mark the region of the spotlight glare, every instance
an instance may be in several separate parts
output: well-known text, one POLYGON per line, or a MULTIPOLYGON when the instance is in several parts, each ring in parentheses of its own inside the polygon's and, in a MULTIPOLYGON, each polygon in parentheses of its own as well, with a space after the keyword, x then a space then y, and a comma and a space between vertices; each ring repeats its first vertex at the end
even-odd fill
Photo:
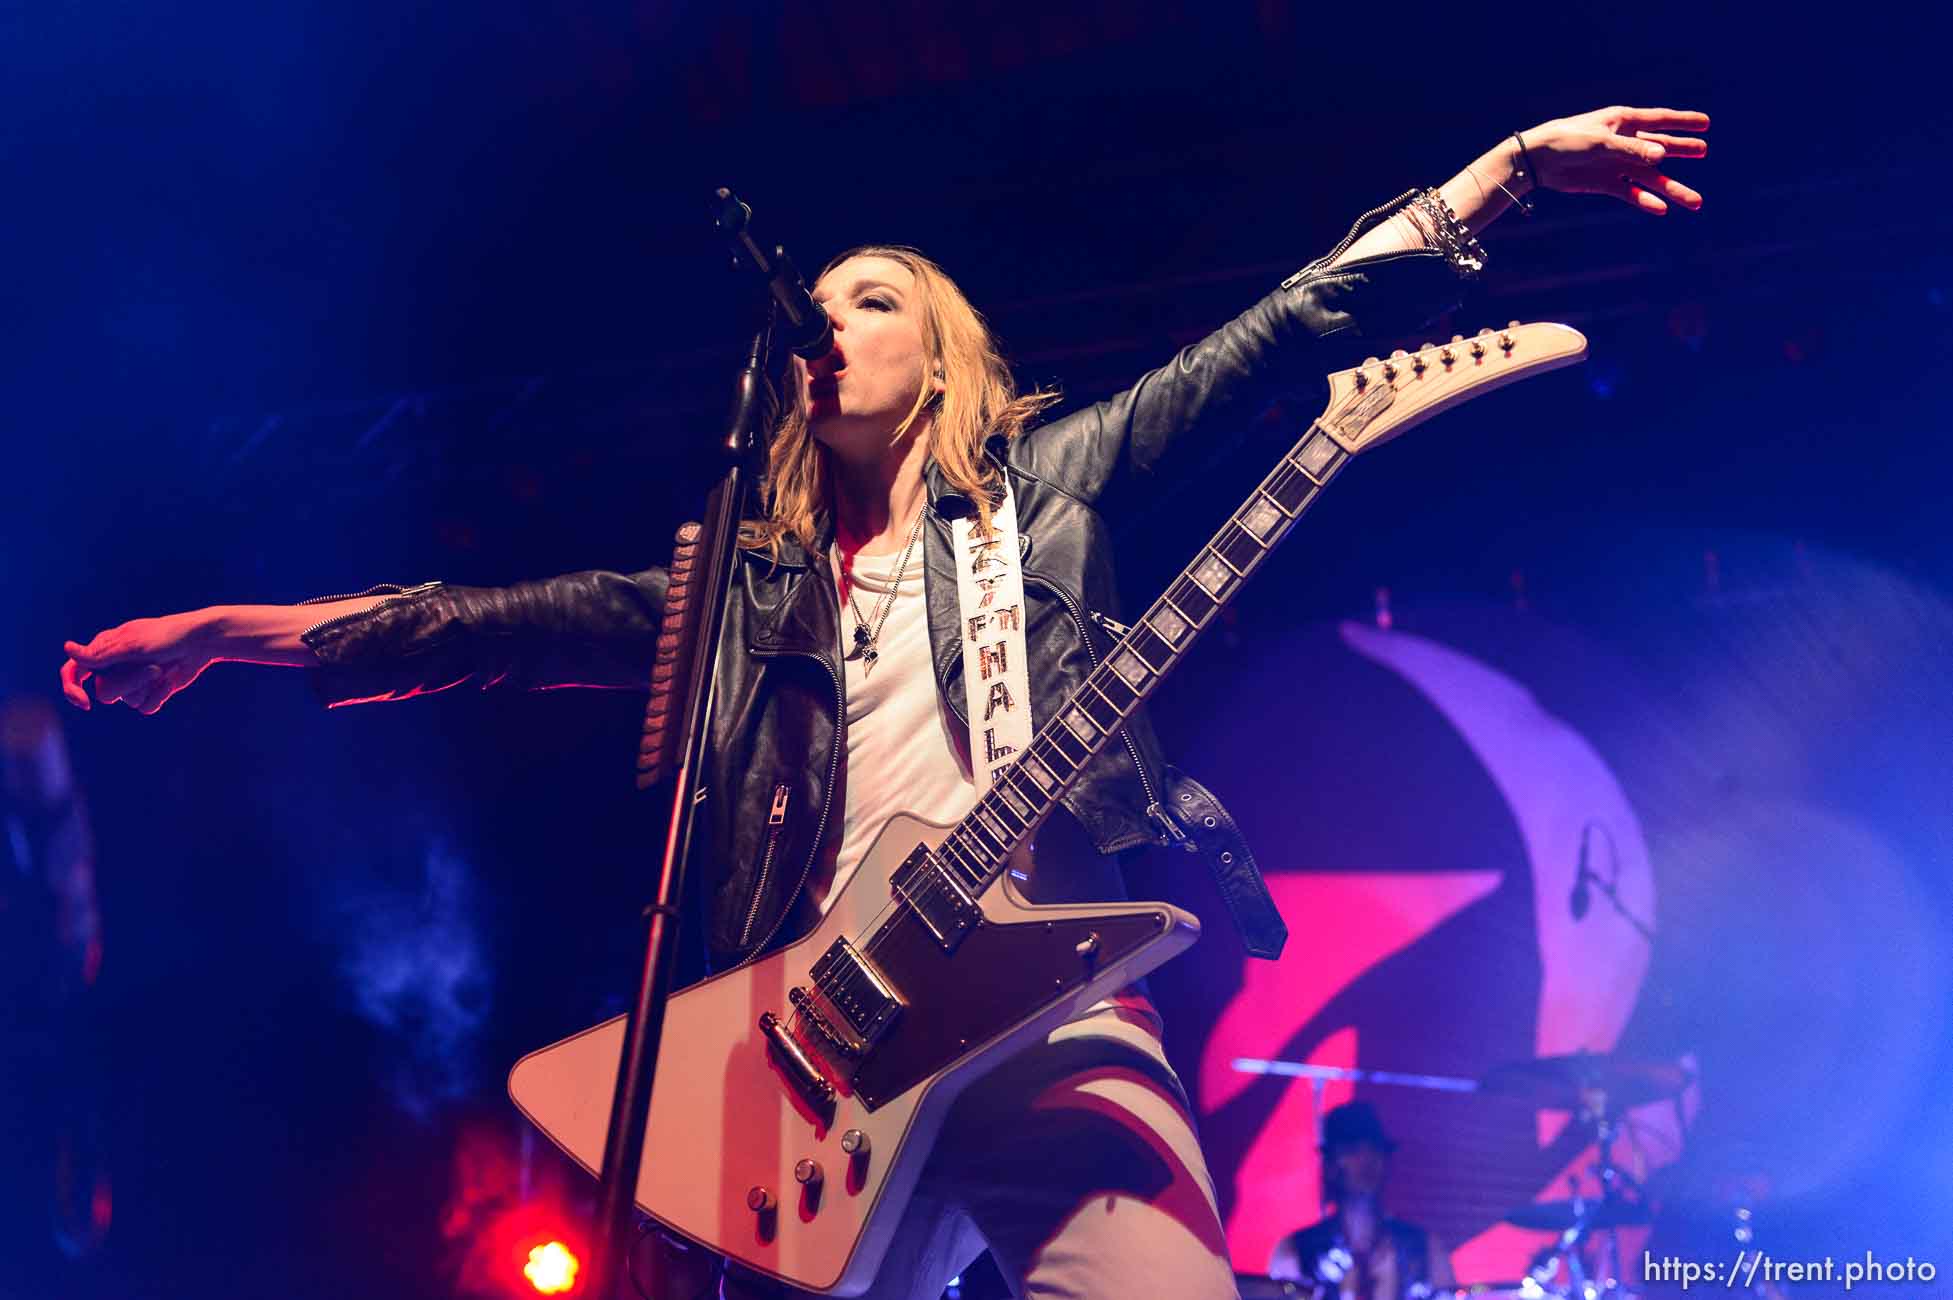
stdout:
POLYGON ((551 1241, 530 1250, 523 1272, 537 1292, 549 1295, 566 1293, 573 1288, 580 1266, 577 1257, 560 1241, 551 1241))

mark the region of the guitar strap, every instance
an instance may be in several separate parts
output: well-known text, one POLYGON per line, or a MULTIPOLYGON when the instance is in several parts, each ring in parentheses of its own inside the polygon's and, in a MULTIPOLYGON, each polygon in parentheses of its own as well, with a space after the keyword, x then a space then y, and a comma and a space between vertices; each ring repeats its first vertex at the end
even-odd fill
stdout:
POLYGON ((957 575, 965 688, 973 774, 980 793, 989 792, 997 771, 1031 743, 1033 735, 1023 614, 1024 602, 1020 545, 1013 497, 1006 477, 1002 499, 992 515, 990 534, 986 539, 973 512, 952 521, 952 545, 957 575))
MULTIPOLYGON (((980 793, 988 793, 999 770, 1030 744, 1034 734, 1030 705, 1020 544, 1014 501, 1006 476, 988 539, 982 535, 974 512, 952 520, 952 550, 957 573, 963 665, 973 773, 980 793)), ((1203 858, 1211 871, 1250 956, 1278 958, 1288 932, 1239 827, 1209 790, 1170 766, 1164 774, 1168 783, 1164 806, 1150 810, 1172 841, 1203 858)))

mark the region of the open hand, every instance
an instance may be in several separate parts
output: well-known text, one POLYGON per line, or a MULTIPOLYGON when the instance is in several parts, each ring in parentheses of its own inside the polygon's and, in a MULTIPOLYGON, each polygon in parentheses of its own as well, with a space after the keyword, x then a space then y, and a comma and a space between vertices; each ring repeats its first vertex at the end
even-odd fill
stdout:
POLYGON ((1705 158, 1708 143, 1697 135, 1709 129, 1709 116, 1697 111, 1616 106, 1549 121, 1519 133, 1536 172, 1535 185, 1558 192, 1607 194, 1653 215, 1666 215, 1672 202, 1694 211, 1701 206, 1702 196, 1690 187, 1663 174, 1662 164, 1678 159, 1705 158))
POLYGON ((68 658, 59 672, 63 695, 83 711, 92 707, 87 682, 94 680, 93 698, 104 703, 121 702, 146 715, 154 715, 172 695, 190 685, 214 660, 203 614, 196 612, 132 620, 101 632, 84 645, 70 640, 63 645, 68 658))

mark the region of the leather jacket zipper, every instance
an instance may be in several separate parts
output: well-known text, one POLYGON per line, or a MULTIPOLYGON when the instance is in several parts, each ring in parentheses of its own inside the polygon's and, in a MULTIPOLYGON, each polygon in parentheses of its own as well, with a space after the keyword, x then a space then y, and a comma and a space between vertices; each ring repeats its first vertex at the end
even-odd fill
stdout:
POLYGON ((300 606, 330 603, 384 593, 388 593, 388 598, 367 609, 322 620, 303 630, 299 637, 309 636, 322 629, 363 617, 394 605, 405 599, 436 588, 442 585, 438 580, 405 587, 389 583, 377 584, 363 591, 315 597, 298 602, 300 606))
POLYGON ((768 818, 769 830, 765 849, 759 870, 753 900, 739 939, 739 946, 744 947, 749 940, 757 918, 765 887, 783 831, 790 795, 789 786, 779 782, 774 790, 768 818))
MULTIPOLYGON (((846 706, 843 682, 838 669, 824 655, 790 652, 796 657, 811 658, 826 670, 834 687, 836 710, 835 734, 831 743, 828 775, 822 804, 809 854, 793 889, 787 896, 790 902, 804 886, 819 853, 831 811, 841 755, 844 751, 846 732, 846 706)), ((788 908, 784 906, 767 933, 733 969, 749 964, 773 941, 788 916, 788 908)), ((752 907, 747 924, 749 929, 755 919, 761 900, 764 875, 756 884, 752 907)), ((783 656, 752 651, 757 658, 774 658, 783 656)), ((776 787, 775 798, 777 804, 780 796, 776 787)), ((769 848, 775 837, 769 835, 769 848)))
POLYGON ((1341 241, 1327 254, 1313 261, 1281 282, 1280 287, 1286 290, 1294 287, 1313 272, 1327 267, 1339 257, 1364 233, 1381 218, 1395 212, 1416 197, 1420 190, 1413 188, 1387 203, 1372 209, 1359 217, 1341 241))

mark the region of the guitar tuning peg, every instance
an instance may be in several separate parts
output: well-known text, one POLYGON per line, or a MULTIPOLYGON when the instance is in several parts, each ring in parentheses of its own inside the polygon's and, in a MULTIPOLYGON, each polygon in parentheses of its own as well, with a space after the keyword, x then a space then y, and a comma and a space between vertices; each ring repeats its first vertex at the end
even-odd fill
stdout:
POLYGON ((1406 351, 1400 348, 1393 351, 1391 355, 1393 359, 1406 357, 1408 355, 1406 351))
POLYGON ((1516 329, 1520 327, 1521 323, 1520 321, 1515 319, 1508 322, 1507 329, 1516 329))
POLYGON ((1425 342, 1421 342, 1418 350, 1421 352, 1430 350, 1434 345, 1427 341, 1425 342))
POLYGON ((1373 355, 1365 358, 1363 365, 1366 368, 1380 364, 1380 358, 1373 355))
POLYGON ((1463 342, 1463 336, 1460 334, 1454 334, 1449 341, 1453 344, 1457 344, 1463 342))
POLYGON ((1492 328, 1488 326, 1478 331, 1478 337, 1490 337, 1493 333, 1492 328))

